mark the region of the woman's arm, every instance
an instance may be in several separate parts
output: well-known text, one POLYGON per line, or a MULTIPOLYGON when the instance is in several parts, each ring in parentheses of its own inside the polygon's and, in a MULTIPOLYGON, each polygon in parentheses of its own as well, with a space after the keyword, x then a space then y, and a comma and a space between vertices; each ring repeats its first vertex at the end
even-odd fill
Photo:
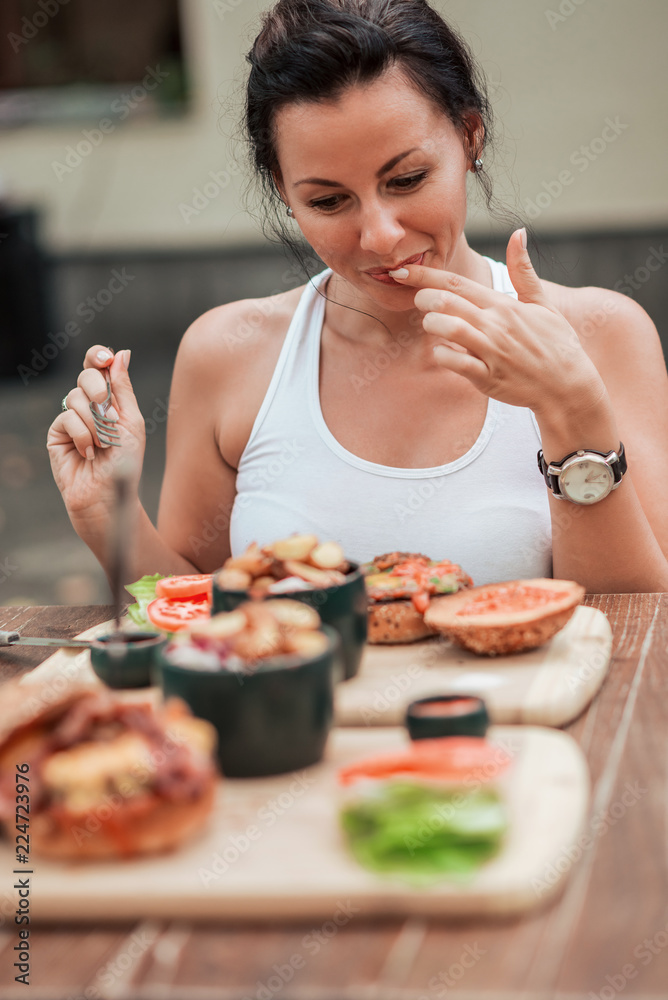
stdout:
MULTIPOLYGON (((619 447, 620 438, 627 452, 629 470, 620 488, 600 502, 585 508, 550 497, 553 526, 553 561, 555 577, 577 579, 591 592, 668 591, 668 537, 660 496, 668 477, 668 382, 656 330, 640 307, 618 295, 616 308, 601 326, 599 339, 585 337, 588 308, 576 308, 572 321, 581 328, 581 336, 549 299, 532 267, 518 231, 509 242, 507 260, 511 279, 519 295, 519 301, 448 272, 409 266, 405 282, 417 286, 416 305, 425 313, 424 328, 434 338, 437 362, 462 375, 486 395, 514 405, 530 407, 537 417, 546 460, 557 461, 579 448, 608 452, 619 447)), ((588 299, 595 306, 601 293, 597 292, 588 299)))
POLYGON ((160 498, 158 529, 163 543, 204 573, 219 568, 230 554, 229 526, 236 492, 237 468, 273 374, 283 341, 302 288, 259 300, 244 300, 212 309, 195 321, 185 334, 177 354, 169 402, 166 468, 160 498))
POLYGON ((220 326, 225 324, 225 314, 231 311, 229 307, 220 307, 195 321, 185 334, 178 351, 169 399, 166 464, 159 505, 158 530, 165 543, 178 552, 201 572, 210 572, 220 567, 230 554, 229 533, 230 518, 236 492, 236 469, 225 460, 221 451, 220 427, 225 425, 225 415, 230 402, 229 391, 236 366, 234 354, 228 360, 221 354, 218 343, 220 326))
POLYGON ((578 446, 604 450, 616 449, 623 440, 629 468, 621 486, 601 502, 588 508, 551 498, 554 570, 555 576, 587 580, 588 590, 598 592, 668 590, 668 521, 664 492, 668 477, 668 376, 656 327, 642 308, 635 302, 618 293, 593 288, 574 290, 571 319, 583 349, 594 363, 606 390, 597 404, 579 413, 565 405, 543 408, 538 418, 546 460, 558 461, 578 446), (572 439, 583 443, 570 445, 572 439))
POLYGON ((156 529, 140 503, 138 491, 145 444, 144 422, 136 401, 127 368, 129 351, 113 355, 99 344, 88 350, 77 387, 68 394, 68 411, 58 415, 49 431, 47 444, 55 479, 76 532, 91 549, 109 577, 108 544, 114 509, 113 471, 119 456, 132 461, 135 469, 132 487, 136 523, 127 576, 132 579, 152 573, 174 574, 210 571, 220 566, 229 553, 229 520, 235 494, 236 468, 267 387, 300 290, 262 301, 263 324, 255 324, 258 301, 240 301, 215 308, 195 321, 184 336, 176 361, 168 413, 166 469, 156 529), (102 369, 110 368, 114 405, 117 411, 121 448, 103 448, 97 438, 89 407, 91 401, 101 402, 107 394, 102 369), (240 337, 239 330, 253 329, 251 337, 240 337), (246 321, 252 313, 254 321, 252 329, 246 321))

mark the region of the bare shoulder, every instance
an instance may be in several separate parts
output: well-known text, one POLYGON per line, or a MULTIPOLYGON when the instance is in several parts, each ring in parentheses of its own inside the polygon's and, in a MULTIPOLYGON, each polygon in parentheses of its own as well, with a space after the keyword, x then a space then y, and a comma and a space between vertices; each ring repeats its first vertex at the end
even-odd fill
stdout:
POLYGON ((184 334, 179 350, 179 359, 211 372, 212 361, 216 369, 219 362, 226 371, 244 367, 253 355, 262 354, 273 346, 278 346, 278 353, 303 290, 303 286, 289 291, 265 297, 239 300, 212 308, 197 318, 184 334))
POLYGON ((303 290, 302 287, 263 298, 240 300, 213 308, 194 321, 184 335, 178 352, 172 385, 174 407, 184 413, 190 411, 199 418, 199 428, 212 436, 222 457, 229 467, 236 469, 269 386, 288 329, 303 290))
POLYGON ((630 359, 642 365, 663 363, 663 351, 656 326, 645 310, 634 300, 619 292, 594 286, 571 288, 547 281, 542 281, 543 286, 551 301, 565 317, 577 333, 584 348, 600 370, 610 366, 624 364, 630 359))

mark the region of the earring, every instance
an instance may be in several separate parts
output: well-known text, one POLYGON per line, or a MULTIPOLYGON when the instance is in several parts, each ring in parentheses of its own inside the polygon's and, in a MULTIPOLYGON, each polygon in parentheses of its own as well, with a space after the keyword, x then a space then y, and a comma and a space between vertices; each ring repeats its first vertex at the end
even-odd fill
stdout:
POLYGON ((291 218, 293 218, 294 214, 291 206, 287 206, 286 210, 286 214, 291 218))
POLYGON ((477 158, 474 161, 474 172, 478 173, 482 170, 483 166, 483 162, 481 159, 477 158))

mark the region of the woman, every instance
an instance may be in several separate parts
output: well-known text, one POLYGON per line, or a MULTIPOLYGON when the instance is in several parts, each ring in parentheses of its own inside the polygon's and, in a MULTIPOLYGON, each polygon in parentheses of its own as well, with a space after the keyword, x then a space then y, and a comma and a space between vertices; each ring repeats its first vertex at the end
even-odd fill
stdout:
POLYGON ((459 562, 477 582, 544 575, 576 579, 593 592, 668 590, 668 525, 661 493, 668 476, 668 382, 656 329, 639 305, 621 295, 595 288, 572 289, 539 279, 531 266, 524 229, 513 233, 507 247, 507 268, 470 250, 464 232, 468 173, 489 189, 483 161, 489 134, 489 108, 465 46, 424 0, 281 0, 269 13, 251 51, 246 123, 256 168, 267 189, 329 269, 307 286, 259 301, 227 303, 204 314, 189 328, 178 351, 170 400, 167 461, 156 531, 141 507, 136 491, 144 446, 143 422, 128 378, 128 352, 90 348, 77 384, 50 429, 48 443, 54 474, 76 531, 105 566, 115 449, 100 447, 88 403, 105 399, 104 367, 110 371, 122 454, 136 458, 135 492, 139 523, 132 574, 210 572, 254 538, 263 543, 299 530, 342 541, 348 558, 365 559, 392 548, 417 550, 459 562), (543 479, 535 458, 538 448, 557 467, 543 479), (605 305, 605 320, 592 336, 590 317, 605 305), (572 470, 560 466, 580 449, 572 470))

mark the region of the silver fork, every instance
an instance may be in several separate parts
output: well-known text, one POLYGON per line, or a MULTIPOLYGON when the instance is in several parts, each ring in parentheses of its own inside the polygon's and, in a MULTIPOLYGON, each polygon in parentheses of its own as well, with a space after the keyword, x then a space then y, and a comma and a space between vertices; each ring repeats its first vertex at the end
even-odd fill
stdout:
POLYGON ((101 403, 90 402, 90 407, 96 432, 99 440, 102 445, 114 446, 120 446, 120 434, 116 432, 117 420, 109 418, 107 415, 108 411, 111 406, 111 397, 112 393, 110 376, 108 368, 104 370, 104 373, 107 385, 107 398, 101 403))

